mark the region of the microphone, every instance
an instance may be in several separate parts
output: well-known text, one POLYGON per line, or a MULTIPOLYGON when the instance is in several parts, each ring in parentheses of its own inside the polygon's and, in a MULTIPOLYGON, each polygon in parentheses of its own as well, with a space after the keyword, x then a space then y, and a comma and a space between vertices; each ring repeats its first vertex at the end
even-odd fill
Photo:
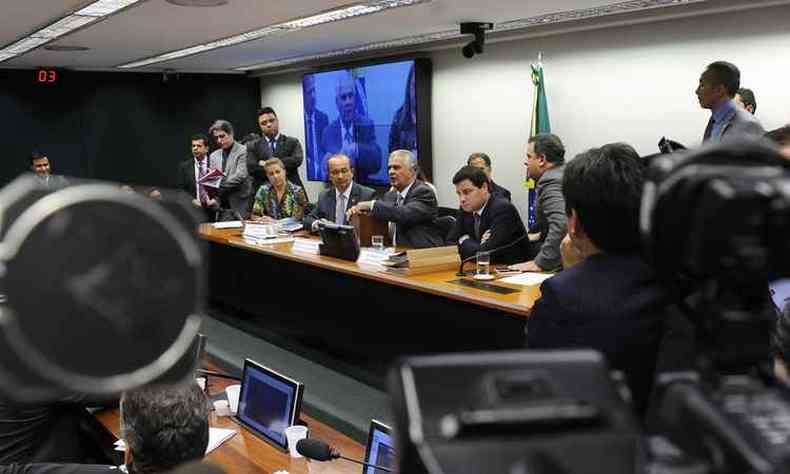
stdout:
POLYGON ((391 468, 368 463, 343 456, 340 452, 325 442, 317 439, 310 438, 306 438, 298 441, 296 445, 297 452, 306 458, 317 461, 327 461, 337 459, 342 459, 379 470, 386 472, 392 472, 391 468))
MULTIPOLYGON (((523 235, 511 242, 491 250, 485 251, 491 254, 506 249, 514 245, 528 236, 528 232, 525 231, 523 235)), ((476 257, 476 254, 462 260, 460 265, 459 270, 455 275, 460 277, 467 276, 463 269, 465 263, 476 257)))

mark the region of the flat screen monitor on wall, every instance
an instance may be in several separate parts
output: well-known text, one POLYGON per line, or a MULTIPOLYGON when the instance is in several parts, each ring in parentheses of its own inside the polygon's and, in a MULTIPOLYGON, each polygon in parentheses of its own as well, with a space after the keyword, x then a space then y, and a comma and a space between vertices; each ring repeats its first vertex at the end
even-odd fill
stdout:
POLYGON ((421 168, 430 180, 432 173, 430 130, 430 62, 426 59, 406 60, 357 66, 305 74, 303 80, 306 162, 308 181, 328 181, 327 160, 332 154, 341 153, 351 156, 355 169, 355 179, 360 183, 388 186, 387 162, 390 152, 399 149, 411 150, 416 155, 421 168))

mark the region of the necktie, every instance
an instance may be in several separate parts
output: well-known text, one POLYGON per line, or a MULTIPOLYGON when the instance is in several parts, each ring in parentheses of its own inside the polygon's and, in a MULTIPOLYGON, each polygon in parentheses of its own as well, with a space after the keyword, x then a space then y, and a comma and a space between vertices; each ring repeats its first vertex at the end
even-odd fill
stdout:
POLYGON ((481 219, 479 214, 475 213, 473 214, 474 218, 474 224, 475 240, 480 240, 480 221, 481 219))
POLYGON ((336 211, 335 222, 339 225, 344 225, 345 223, 346 199, 344 194, 339 194, 336 205, 336 211))
POLYGON ((273 157, 276 151, 276 141, 273 137, 269 142, 273 157))
POLYGON ((205 159, 199 162, 198 190, 199 199, 202 205, 206 205, 209 199, 207 192, 204 185, 200 181, 207 173, 206 161, 205 159))
MULTIPOLYGON (((393 247, 397 245, 396 242, 396 238, 397 230, 396 223, 390 221, 388 227, 390 228, 388 229, 392 239, 392 243, 393 247)), ((399 192, 395 203, 395 207, 400 207, 403 202, 403 197, 399 192)))
POLYGON ((353 142, 352 137, 352 135, 350 129, 347 129, 345 133, 344 140, 345 144, 350 144, 353 142))

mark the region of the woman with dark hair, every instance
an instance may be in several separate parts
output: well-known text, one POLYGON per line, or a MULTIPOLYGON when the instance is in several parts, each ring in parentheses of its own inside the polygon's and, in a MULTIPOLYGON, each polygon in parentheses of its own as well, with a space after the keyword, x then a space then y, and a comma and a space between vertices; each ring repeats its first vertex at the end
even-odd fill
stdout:
POLYGON ((389 138, 389 153, 401 149, 409 150, 416 154, 417 150, 416 98, 415 73, 414 64, 410 69, 404 93, 403 105, 397 110, 393 118, 389 138))

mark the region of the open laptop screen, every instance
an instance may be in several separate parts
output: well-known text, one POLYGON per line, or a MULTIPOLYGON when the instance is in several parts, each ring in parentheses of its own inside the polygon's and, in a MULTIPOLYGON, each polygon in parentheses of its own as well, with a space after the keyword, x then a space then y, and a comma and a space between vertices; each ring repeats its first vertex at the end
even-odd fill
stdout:
POLYGON ((238 409, 237 419, 251 430, 279 448, 285 450, 287 446, 284 430, 289 426, 293 425, 298 416, 301 402, 303 388, 302 384, 282 375, 247 358, 244 367, 238 409))
MULTIPOLYGON (((390 427, 373 419, 370 425, 366 450, 365 462, 383 467, 394 468, 394 445, 390 427)), ((372 467, 363 467, 363 474, 384 474, 386 471, 378 470, 372 467)))

